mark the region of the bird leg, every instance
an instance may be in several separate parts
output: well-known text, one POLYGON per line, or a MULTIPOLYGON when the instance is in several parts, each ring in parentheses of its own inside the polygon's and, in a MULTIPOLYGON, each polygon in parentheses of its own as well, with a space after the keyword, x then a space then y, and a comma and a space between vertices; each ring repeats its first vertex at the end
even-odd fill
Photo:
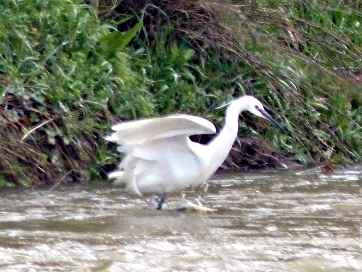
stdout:
POLYGON ((160 193, 162 194, 158 194, 156 197, 157 206, 156 208, 157 210, 161 210, 164 203, 165 203, 166 197, 166 193, 160 193))

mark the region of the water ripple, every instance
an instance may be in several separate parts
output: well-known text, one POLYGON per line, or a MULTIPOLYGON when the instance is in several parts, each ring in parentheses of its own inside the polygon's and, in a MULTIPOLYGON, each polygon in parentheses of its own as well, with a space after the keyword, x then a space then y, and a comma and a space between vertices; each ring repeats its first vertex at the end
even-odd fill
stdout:
POLYGON ((246 271, 250 272, 281 271, 301 272, 312 271, 362 271, 362 167, 357 166, 349 169, 341 169, 328 176, 314 169, 297 172, 270 172, 222 175, 212 180, 206 194, 201 191, 185 191, 185 197, 192 200, 200 194, 202 202, 207 206, 218 208, 218 212, 208 214, 176 212, 173 208, 180 199, 179 195, 171 197, 168 203, 169 209, 160 212, 154 209, 151 198, 145 200, 126 196, 119 187, 105 186, 85 186, 59 187, 55 190, 25 191, 8 191, 2 194, 2 204, 0 208, 0 271, 192 271, 246 271))

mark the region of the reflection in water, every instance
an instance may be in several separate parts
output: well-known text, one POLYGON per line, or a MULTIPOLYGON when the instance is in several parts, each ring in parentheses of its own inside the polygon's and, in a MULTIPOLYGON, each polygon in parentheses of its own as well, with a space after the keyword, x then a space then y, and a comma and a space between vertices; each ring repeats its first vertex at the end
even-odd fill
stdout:
MULTIPOLYGON (((3 192, 0 210, 0 271, 226 271, 362 271, 362 171, 360 166, 351 169, 338 171, 329 176, 323 175, 313 169, 297 173, 285 172, 267 172, 252 174, 218 176, 212 181, 208 192, 203 199, 206 206, 218 208, 218 212, 208 214, 176 212, 173 208, 180 197, 170 198, 169 210, 159 211, 151 208, 150 204, 141 199, 130 198, 117 187, 65 187, 50 191, 3 192)), ((194 192, 186 192, 189 199, 198 195, 194 192)))

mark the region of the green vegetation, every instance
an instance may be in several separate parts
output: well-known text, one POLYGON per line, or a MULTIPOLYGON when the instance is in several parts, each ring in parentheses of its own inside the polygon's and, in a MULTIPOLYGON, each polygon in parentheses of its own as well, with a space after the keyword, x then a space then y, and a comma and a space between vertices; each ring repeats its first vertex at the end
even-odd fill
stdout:
MULTIPOLYGON (((89 165, 94 162, 96 157, 104 157, 97 154, 97 150, 103 150, 101 138, 109 127, 111 114, 131 118, 152 113, 152 107, 146 101, 148 96, 142 75, 132 70, 131 57, 119 47, 115 47, 115 52, 107 50, 113 48, 111 43, 115 36, 111 34, 112 26, 101 23, 94 12, 87 5, 81 5, 79 1, 37 1, 2 1, 0 7, 2 14, 0 21, 0 74, 2 82, 0 91, 1 95, 1 125, 0 152, 2 158, 0 169, 6 179, 14 183, 28 184, 50 182, 60 182, 66 180, 76 180, 87 175, 89 165)), ((124 36, 125 43, 130 38, 124 36)))
MULTIPOLYGON (((7 0, 0 3, 0 125, 0 186, 69 182, 92 178, 103 179, 107 170, 118 161, 117 154, 102 139, 113 122, 175 112, 185 112, 202 115, 221 125, 224 113, 213 109, 226 100, 246 93, 255 95, 271 108, 278 119, 285 125, 287 132, 281 132, 265 126, 262 121, 247 125, 241 124, 240 137, 253 135, 254 139, 267 138, 260 149, 253 147, 254 156, 248 156, 248 160, 240 161, 237 153, 232 155, 235 164, 275 165, 286 156, 306 165, 323 162, 342 163, 360 161, 362 157, 362 4, 358 1, 235 1, 226 4, 209 1, 152 1, 120 1, 117 6, 105 8, 107 1, 100 1, 97 11, 82 1, 40 0, 25 1, 7 0), (268 161, 272 156, 276 161, 268 161)), ((244 121, 249 122, 250 118, 245 116, 244 121)))

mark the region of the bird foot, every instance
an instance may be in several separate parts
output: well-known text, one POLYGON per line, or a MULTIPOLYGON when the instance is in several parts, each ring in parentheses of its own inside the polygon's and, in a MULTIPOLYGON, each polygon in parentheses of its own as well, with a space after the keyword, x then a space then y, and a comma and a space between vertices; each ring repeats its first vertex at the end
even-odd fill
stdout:
POLYGON ((179 205, 176 209, 177 211, 181 211, 183 212, 188 211, 207 212, 215 212, 218 210, 216 209, 207 207, 203 205, 200 201, 196 200, 197 203, 193 203, 193 202, 186 200, 184 202, 179 205))
POLYGON ((164 193, 157 195, 155 199, 156 203, 156 208, 157 210, 161 210, 163 207, 165 203, 166 198, 166 194, 164 193))

